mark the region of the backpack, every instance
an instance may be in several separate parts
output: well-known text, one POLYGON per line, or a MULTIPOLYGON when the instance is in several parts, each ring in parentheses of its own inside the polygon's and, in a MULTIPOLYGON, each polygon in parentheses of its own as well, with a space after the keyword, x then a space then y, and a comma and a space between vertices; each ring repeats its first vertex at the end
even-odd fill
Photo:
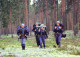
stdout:
MULTIPOLYGON (((29 30, 28 26, 23 27, 25 28, 24 33, 25 34, 29 35, 29 30)), ((18 34, 22 34, 22 30, 21 26, 18 26, 18 30, 17 34, 20 33, 18 34)), ((18 40, 22 38, 21 37, 19 38, 18 39, 18 40)), ((27 39, 26 35, 25 38, 27 39)))
MULTIPOLYGON (((36 24, 34 24, 33 27, 34 29, 36 26, 36 24)), ((41 24, 38 24, 39 27, 41 24)))
POLYGON ((27 26, 23 27, 29 32, 29 27, 27 26))
POLYGON ((37 26, 35 25, 34 23, 33 28, 37 26))
MULTIPOLYGON (((64 29, 64 28, 63 24, 58 25, 62 27, 62 29, 64 29)), ((57 24, 54 25, 57 26, 57 24)))
MULTIPOLYGON (((23 27, 28 30, 26 31, 29 31, 29 27, 27 26, 23 27)), ((18 26, 18 30, 22 29, 21 26, 18 26)))
MULTIPOLYGON (((25 28, 24 33, 29 33, 29 29, 28 26, 23 27, 25 28)), ((21 26, 18 26, 18 30, 20 34, 22 33, 22 29, 21 26)))
POLYGON ((18 26, 18 30, 22 29, 21 28, 21 26, 18 26))

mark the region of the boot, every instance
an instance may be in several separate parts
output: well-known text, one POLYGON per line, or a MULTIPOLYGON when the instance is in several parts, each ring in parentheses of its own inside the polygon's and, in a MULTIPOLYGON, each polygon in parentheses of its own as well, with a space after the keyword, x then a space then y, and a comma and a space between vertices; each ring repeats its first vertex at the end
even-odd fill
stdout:
POLYGON ((25 46, 23 46, 23 50, 25 50, 25 46))
POLYGON ((22 50, 25 50, 25 44, 22 44, 22 50))
POLYGON ((61 47, 61 43, 59 43, 58 47, 60 48, 61 47))

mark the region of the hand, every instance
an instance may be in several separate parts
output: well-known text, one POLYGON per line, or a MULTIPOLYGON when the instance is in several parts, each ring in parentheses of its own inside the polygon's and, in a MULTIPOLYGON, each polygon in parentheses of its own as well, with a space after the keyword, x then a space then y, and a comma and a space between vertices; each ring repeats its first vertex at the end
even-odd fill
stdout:
POLYGON ((40 29, 37 31, 40 32, 40 29))
POLYGON ((58 28, 61 29, 61 27, 58 28))
POLYGON ((45 39, 48 39, 48 36, 45 36, 45 39))
POLYGON ((18 36, 21 37, 21 35, 18 36))
POLYGON ((36 32, 36 29, 35 30, 36 32))
POLYGON ((26 34, 25 36, 27 36, 26 34))
POLYGON ((55 28, 56 29, 57 29, 56 25, 55 28))

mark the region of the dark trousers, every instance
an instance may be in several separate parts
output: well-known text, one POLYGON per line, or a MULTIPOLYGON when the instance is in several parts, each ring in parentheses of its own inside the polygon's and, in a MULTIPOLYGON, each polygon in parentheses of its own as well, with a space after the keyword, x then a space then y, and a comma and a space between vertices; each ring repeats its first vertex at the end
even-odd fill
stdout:
POLYGON ((22 50, 25 50, 25 38, 21 38, 21 42, 22 50))
POLYGON ((42 42, 45 49, 45 36, 39 36, 40 44, 40 48, 42 48, 42 42))
POLYGON ((36 39, 37 46, 41 45, 40 44, 39 36, 37 35, 35 35, 36 39))
POLYGON ((61 44, 61 33, 55 33, 56 42, 57 46, 58 44, 60 48, 61 44))
POLYGON ((25 50, 25 44, 22 44, 22 50, 25 50))

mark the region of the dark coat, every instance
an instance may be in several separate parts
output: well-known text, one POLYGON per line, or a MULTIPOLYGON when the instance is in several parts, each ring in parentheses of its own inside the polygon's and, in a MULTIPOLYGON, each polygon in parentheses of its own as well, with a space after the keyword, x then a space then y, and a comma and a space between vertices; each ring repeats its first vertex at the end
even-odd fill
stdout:
POLYGON ((29 35, 29 31, 25 28, 22 29, 21 27, 17 32, 17 35, 21 35, 21 37, 25 37, 25 35, 29 35))
MULTIPOLYGON (((63 25, 62 24, 58 25, 62 28, 60 29, 55 29, 55 27, 53 31, 56 33, 63 33, 63 25)), ((56 24, 54 25, 58 28, 56 24)))
POLYGON ((47 33, 45 29, 44 32, 41 28, 39 33, 38 31, 39 36, 40 35, 48 36, 47 35, 47 33))
POLYGON ((31 30, 36 34, 34 35, 38 35, 38 32, 39 28, 35 27, 31 30), (35 32, 35 30, 36 30, 36 31, 35 32))

